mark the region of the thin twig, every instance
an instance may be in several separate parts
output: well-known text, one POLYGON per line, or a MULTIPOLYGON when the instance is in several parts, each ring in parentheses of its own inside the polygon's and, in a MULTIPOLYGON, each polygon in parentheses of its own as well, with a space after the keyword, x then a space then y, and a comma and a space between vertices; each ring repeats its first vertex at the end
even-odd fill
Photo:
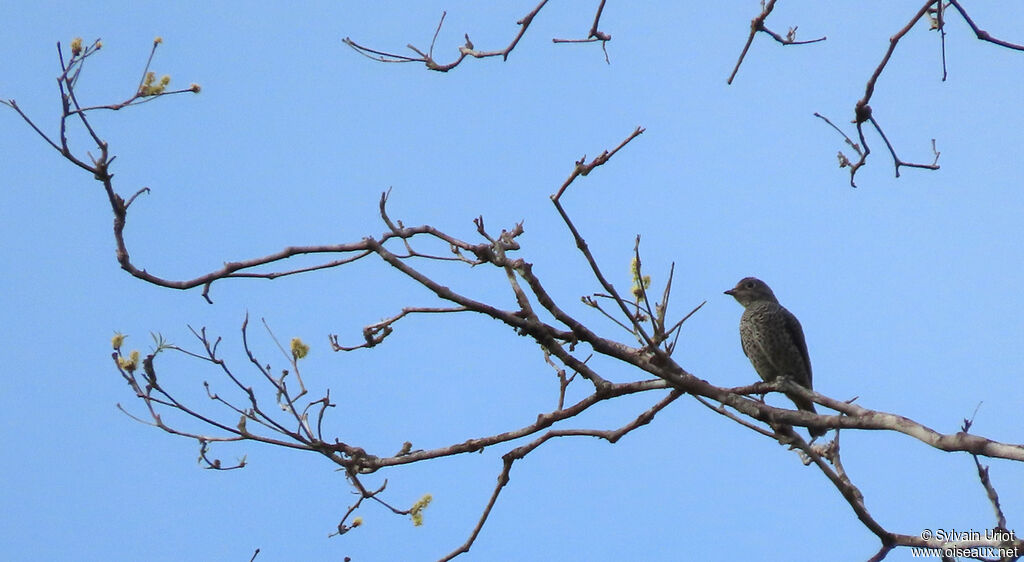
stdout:
POLYGON ((777 0, 769 0, 766 2, 762 1, 762 11, 751 20, 749 33, 743 48, 734 67, 727 80, 727 84, 732 84, 735 77, 747 54, 757 32, 763 32, 767 34, 784 46, 791 45, 800 45, 814 43, 827 40, 825 36, 816 39, 804 41, 796 41, 795 38, 796 27, 790 29, 786 37, 768 29, 764 22, 774 9, 777 0))

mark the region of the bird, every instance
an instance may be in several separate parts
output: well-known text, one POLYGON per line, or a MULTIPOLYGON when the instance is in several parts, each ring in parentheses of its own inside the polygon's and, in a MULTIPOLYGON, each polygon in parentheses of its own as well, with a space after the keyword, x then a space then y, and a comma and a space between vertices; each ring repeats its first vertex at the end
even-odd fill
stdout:
MULTIPOLYGON (((812 369, 802 327, 798 320, 791 312, 781 305, 771 289, 766 283, 755 277, 746 277, 724 293, 731 296, 744 308, 739 327, 742 348, 758 375, 766 382, 772 382, 781 376, 787 376, 794 382, 808 389, 812 389, 812 369)), ((817 413, 813 402, 792 394, 787 394, 799 410, 817 413)), ((825 434, 827 430, 823 428, 809 428, 811 437, 815 438, 825 434)))

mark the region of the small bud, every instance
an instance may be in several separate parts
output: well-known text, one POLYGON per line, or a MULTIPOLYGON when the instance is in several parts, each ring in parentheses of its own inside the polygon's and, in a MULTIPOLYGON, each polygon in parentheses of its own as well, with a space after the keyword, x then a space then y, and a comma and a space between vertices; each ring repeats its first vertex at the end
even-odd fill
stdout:
POLYGON ((201 86, 195 83, 192 83, 189 88, 193 93, 197 93, 198 94, 201 90, 201 86))
POLYGON ((82 50, 82 46, 83 42, 81 37, 75 37, 72 41, 70 46, 71 50, 73 56, 77 56, 81 54, 82 50))
POLYGON ((363 518, 361 517, 357 517, 353 519, 352 526, 353 528, 361 526, 363 522, 363 518))
POLYGON ((163 75, 160 80, 160 85, 163 86, 167 86, 171 80, 171 77, 168 75, 163 75))
POLYGON ((115 335, 111 339, 111 344, 113 349, 116 350, 120 348, 123 344, 125 336, 119 332, 115 332, 115 335))
POLYGON ((163 41, 162 37, 158 36, 154 38, 154 45, 157 45, 163 42, 163 41))

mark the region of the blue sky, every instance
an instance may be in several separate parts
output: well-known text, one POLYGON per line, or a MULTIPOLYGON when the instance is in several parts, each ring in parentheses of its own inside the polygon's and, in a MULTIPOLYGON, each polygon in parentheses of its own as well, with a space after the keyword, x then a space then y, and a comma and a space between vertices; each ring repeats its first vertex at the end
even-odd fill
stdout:
MULTIPOLYGON (((196 81, 204 90, 93 118, 117 158, 112 171, 121 194, 152 188, 131 207, 126 236, 136 264, 162 277, 187 278, 289 245, 347 242, 382 232, 376 200, 390 186, 392 216, 475 241, 472 219, 481 214, 494 232, 525 220, 522 254, 564 307, 605 335, 630 339, 577 300, 599 290, 549 199, 579 158, 615 146, 639 124, 648 131, 593 174, 577 181, 563 201, 615 285, 626 289, 634 236, 642 234, 645 265, 658 286, 675 261, 675 313, 709 301, 684 327, 676 358, 689 372, 725 387, 757 380, 737 341, 740 306, 721 293, 747 274, 763 278, 804 324, 819 392, 910 417, 941 432, 954 432, 981 402, 973 430, 1000 441, 1020 442, 1024 324, 1020 235, 1024 204, 1017 147, 1024 144, 1020 99, 1024 55, 979 42, 954 17, 947 38, 948 81, 943 84, 936 33, 918 27, 906 37, 879 83, 871 106, 904 160, 929 160, 933 137, 941 153, 939 172, 906 169, 898 180, 879 138, 868 137, 874 152, 853 190, 835 161, 842 139, 812 115, 816 110, 845 125, 888 41, 918 7, 884 2, 829 4, 783 1, 768 23, 779 32, 798 24, 801 39, 828 35, 822 44, 785 48, 758 36, 733 86, 724 84, 759 5, 684 5, 641 11, 613 1, 603 17, 611 66, 596 45, 552 45, 551 37, 578 37, 590 29, 592 2, 551 3, 507 61, 471 60, 447 74, 369 61, 342 44, 342 37, 400 53, 408 42, 426 49, 442 10, 449 12, 434 53, 445 61, 468 34, 480 50, 504 47, 533 2, 490 7, 456 1, 406 6, 348 2, 203 6, 172 3, 24 3, 8 11, 0 46, 0 98, 12 99, 50 132, 58 121, 56 41, 103 38, 104 49, 87 63, 78 91, 90 104, 116 102, 132 94, 154 36, 164 38, 152 68, 181 88, 196 81)), ((164 290, 129 277, 115 264, 109 207, 99 184, 52 152, 10 109, 0 112, 0 232, 4 245, 0 315, 7 366, 0 397, 6 451, 0 472, 0 545, 7 559, 246 560, 260 547, 259 559, 435 559, 465 541, 489 495, 508 447, 379 473, 394 504, 408 506, 425 493, 434 495, 422 527, 366 504, 363 527, 342 537, 326 538, 353 499, 344 477, 320 457, 246 443, 214 448, 225 462, 247 455, 247 469, 221 473, 199 469, 195 443, 134 422, 115 407, 142 412, 110 361, 109 340, 116 330, 129 334, 127 347, 148 350, 150 330, 193 349, 188 324, 224 337, 225 357, 245 371, 239 329, 244 316, 266 319, 280 339, 302 337, 312 348, 303 376, 338 400, 330 426, 340 438, 384 455, 406 442, 432 448, 526 425, 555 404, 558 383, 535 346, 482 317, 410 318, 377 350, 335 355, 326 344, 328 333, 357 344, 361 328, 410 305, 436 306, 428 293, 378 261, 275 281, 238 280, 216 284, 209 306, 197 291, 164 290)), ((879 546, 823 475, 778 446, 683 398, 616 445, 583 438, 551 441, 519 463, 468 560, 779 558, 772 553, 815 552, 837 560, 865 560, 879 546)), ((893 532, 916 534, 924 528, 984 529, 995 523, 969 455, 940 453, 901 434, 845 432, 843 461, 877 520, 893 532)), ((474 297, 514 306, 497 271, 432 266, 425 269, 474 297)), ((221 384, 216 371, 183 357, 167 357, 160 375, 203 404, 202 381, 221 384)), ((1011 529, 1024 517, 1021 465, 989 461, 1011 529)), ((1007 2, 968 8, 980 26, 1018 43, 1023 7, 1007 2)), ((642 396, 599 407, 571 426, 617 428, 661 397, 642 396)), ((285 366, 262 328, 251 331, 261 359, 285 366)), ((597 362, 606 378, 623 382, 640 376, 618 364, 597 362)))

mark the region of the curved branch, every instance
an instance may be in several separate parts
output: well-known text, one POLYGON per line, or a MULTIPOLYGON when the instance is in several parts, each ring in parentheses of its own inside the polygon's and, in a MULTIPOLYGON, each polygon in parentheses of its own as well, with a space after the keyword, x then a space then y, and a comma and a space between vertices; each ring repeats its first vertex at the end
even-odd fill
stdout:
POLYGON ((682 395, 677 391, 673 391, 660 401, 629 423, 615 430, 552 430, 539 437, 530 443, 515 449, 503 455, 503 468, 499 474, 495 488, 476 525, 465 543, 440 559, 444 561, 450 560, 461 554, 468 552, 485 523, 500 493, 509 481, 510 473, 513 463, 523 458, 544 443, 553 438, 567 436, 590 436, 604 439, 611 443, 617 442, 621 437, 637 428, 650 423, 656 414, 682 395))
POLYGON ((413 57, 375 50, 357 43, 347 36, 342 41, 357 52, 379 62, 399 63, 410 62, 419 62, 425 64, 428 69, 440 72, 446 72, 458 66, 468 56, 480 59, 499 56, 505 61, 523 37, 534 18, 546 4, 548 0, 542 0, 535 8, 516 23, 520 26, 519 31, 510 44, 503 49, 495 51, 478 51, 465 33, 465 44, 459 47, 459 55, 453 62, 442 64, 437 62, 433 57, 433 46, 447 13, 443 13, 434 34, 430 49, 427 54, 410 44, 406 46, 419 56, 413 57))

